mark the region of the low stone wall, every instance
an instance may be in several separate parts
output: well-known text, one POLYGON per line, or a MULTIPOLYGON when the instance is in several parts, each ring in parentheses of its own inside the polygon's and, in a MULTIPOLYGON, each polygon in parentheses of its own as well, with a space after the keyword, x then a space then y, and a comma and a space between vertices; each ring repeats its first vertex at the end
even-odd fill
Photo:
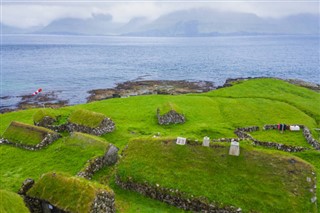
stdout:
POLYGON ((304 127, 303 132, 303 134, 308 143, 316 149, 316 150, 320 150, 320 145, 319 141, 318 141, 312 137, 312 135, 310 131, 307 127, 304 127))
POLYGON ((73 123, 68 123, 67 126, 69 132, 81 132, 95 135, 100 136, 100 135, 114 131, 115 127, 115 123, 109 118, 105 118, 101 123, 99 126, 100 127, 93 128, 73 123))
POLYGON ((2 138, 0 140, 0 144, 7 144, 13 146, 14 146, 25 149, 33 151, 42 149, 43 148, 47 146, 55 141, 59 138, 61 137, 61 135, 56 133, 57 134, 50 134, 50 133, 45 136, 45 137, 41 142, 35 145, 31 145, 19 143, 11 142, 9 140, 2 138))
POLYGON ((106 152, 104 156, 97 157, 88 161, 87 166, 81 171, 76 175, 87 179, 91 179, 95 172, 99 171, 99 170, 105 166, 109 166, 114 164, 117 162, 118 158, 118 148, 112 145, 110 145, 106 152))
MULTIPOLYGON (((237 128, 234 133, 241 139, 247 140, 245 139, 251 140, 253 145, 266 147, 268 148, 272 148, 283 151, 288 152, 300 152, 306 150, 308 150, 308 148, 297 146, 284 145, 284 144, 272 142, 265 142, 257 140, 248 133, 247 132, 259 131, 259 127, 257 126, 253 126, 251 127, 237 128)), ((270 125, 265 125, 263 128, 264 130, 268 130, 277 129, 277 124, 272 124, 270 125)), ((303 125, 298 125, 301 126, 303 125)))
POLYGON ((123 188, 123 189, 135 191, 143 195, 166 203, 175 206, 184 210, 197 212, 218 213, 216 212, 225 213, 229 213, 242 212, 241 208, 238 208, 231 206, 220 207, 215 204, 209 202, 204 198, 184 198, 184 193, 177 191, 179 190, 163 188, 158 186, 152 186, 146 183, 137 183, 130 181, 125 182, 121 181, 119 177, 116 177, 116 184, 123 188))
POLYGON ((298 146, 294 146, 286 145, 278 143, 272 142, 264 142, 256 140, 255 141, 254 139, 252 144, 257 146, 261 146, 269 148, 274 148, 282 151, 289 152, 299 152, 304 151, 309 149, 307 148, 298 146))
POLYGON ((103 191, 96 195, 96 197, 92 205, 90 213, 116 213, 115 202, 114 194, 107 193, 103 191))
POLYGON ((35 125, 45 127, 52 130, 56 132, 66 132, 64 131, 71 132, 81 132, 90 134, 100 136, 103 134, 114 131, 115 127, 115 123, 109 118, 105 118, 98 127, 94 128, 93 128, 86 126, 80 125, 73 123, 69 123, 58 125, 52 125, 53 122, 51 122, 50 117, 44 117, 44 120, 38 123, 35 123, 35 125))
POLYGON ((163 115, 160 115, 160 111, 158 108, 157 111, 158 124, 162 125, 175 124, 181 123, 185 123, 185 117, 182 115, 173 110, 171 110, 167 113, 163 115))
POLYGON ((44 116, 46 117, 43 117, 41 121, 38 122, 34 122, 34 125, 39 126, 45 127, 52 126, 52 125, 56 120, 53 118, 48 116, 44 116))

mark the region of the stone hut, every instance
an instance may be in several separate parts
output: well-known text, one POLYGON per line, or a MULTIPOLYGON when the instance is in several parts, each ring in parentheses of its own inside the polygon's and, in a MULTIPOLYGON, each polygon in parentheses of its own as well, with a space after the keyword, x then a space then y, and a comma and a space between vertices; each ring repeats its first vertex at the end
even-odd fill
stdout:
POLYGON ((115 127, 115 123, 109 118, 108 118, 103 114, 90 111, 81 109, 75 111, 69 116, 68 121, 67 128, 69 132, 81 132, 100 136, 100 135, 114 131, 115 127))
POLYGON ((162 125, 174 124, 183 123, 185 122, 185 118, 176 105, 171 103, 165 103, 161 108, 157 108, 157 113, 156 111, 158 122, 161 126, 162 125))
POLYGON ((4 138, 0 139, 0 143, 7 144, 26 149, 31 150, 37 150, 42 148, 52 143, 56 140, 61 137, 61 135, 49 129, 41 127, 31 125, 15 121, 12 121, 11 123, 2 136, 4 138))
POLYGON ((22 196, 31 213, 72 213, 83 212, 94 213, 103 212, 112 213, 116 212, 115 207, 115 203, 114 192, 107 186, 94 183, 82 178, 69 176, 65 174, 57 173, 48 173, 43 175, 36 183, 31 179, 26 179, 22 185, 18 193, 22 196))

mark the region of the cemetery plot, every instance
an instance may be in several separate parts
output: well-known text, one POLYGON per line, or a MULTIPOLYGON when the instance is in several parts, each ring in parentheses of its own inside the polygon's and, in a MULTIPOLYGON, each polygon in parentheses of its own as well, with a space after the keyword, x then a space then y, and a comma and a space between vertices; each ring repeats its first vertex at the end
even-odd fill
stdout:
POLYGON ((206 202, 217 204, 222 206, 232 206, 239 207, 245 212, 317 212, 317 208, 315 203, 310 200, 314 197, 314 188, 316 183, 314 174, 313 167, 300 159, 272 150, 257 150, 248 145, 241 144, 241 154, 238 156, 230 156, 229 151, 230 145, 221 143, 218 147, 212 148, 201 146, 178 146, 174 140, 163 141, 154 139, 148 140, 139 140, 130 142, 118 166, 117 175, 121 182, 131 182, 143 184, 147 183, 152 187, 159 189, 172 189, 172 193, 178 192, 175 196, 181 196, 188 199, 200 197, 206 202))

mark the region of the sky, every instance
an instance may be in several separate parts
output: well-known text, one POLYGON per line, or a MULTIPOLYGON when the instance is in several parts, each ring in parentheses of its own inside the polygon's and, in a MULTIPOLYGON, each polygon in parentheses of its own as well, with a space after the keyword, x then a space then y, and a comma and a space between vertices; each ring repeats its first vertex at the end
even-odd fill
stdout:
POLYGON ((142 0, 138 1, 134 0, 121 1, 92 0, 94 1, 80 0, 16 0, 2 0, 1 7, 1 23, 11 26, 22 28, 35 27, 39 26, 41 27, 46 26, 55 20, 65 18, 77 18, 86 19, 91 17, 95 14, 111 14, 114 22, 125 23, 136 17, 144 17, 153 20, 165 14, 179 10, 186 10, 196 8, 211 8, 218 11, 225 11, 253 13, 261 17, 269 17, 276 18, 295 14, 306 13, 319 14, 319 0, 268 0, 249 1, 241 0, 202 0, 198 1, 184 0, 178 0, 172 1, 164 0, 160 1, 142 0))

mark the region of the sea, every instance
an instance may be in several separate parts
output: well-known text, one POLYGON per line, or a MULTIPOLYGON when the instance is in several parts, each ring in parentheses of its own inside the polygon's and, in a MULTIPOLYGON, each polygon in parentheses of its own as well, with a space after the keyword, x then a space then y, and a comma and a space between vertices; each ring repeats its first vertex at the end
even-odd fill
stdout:
POLYGON ((319 84, 320 78, 319 36, 284 35, 280 36, 235 36, 213 37, 127 37, 105 36, 53 35, 1 35, 1 108, 15 107, 23 95, 30 95, 41 87, 44 92, 55 92, 60 100, 69 100, 69 104, 85 103, 89 90, 114 87, 118 83, 137 80, 180 80, 197 81, 201 80, 212 81, 217 86, 222 85, 227 78, 252 77, 276 77, 286 79, 299 79, 319 84))

